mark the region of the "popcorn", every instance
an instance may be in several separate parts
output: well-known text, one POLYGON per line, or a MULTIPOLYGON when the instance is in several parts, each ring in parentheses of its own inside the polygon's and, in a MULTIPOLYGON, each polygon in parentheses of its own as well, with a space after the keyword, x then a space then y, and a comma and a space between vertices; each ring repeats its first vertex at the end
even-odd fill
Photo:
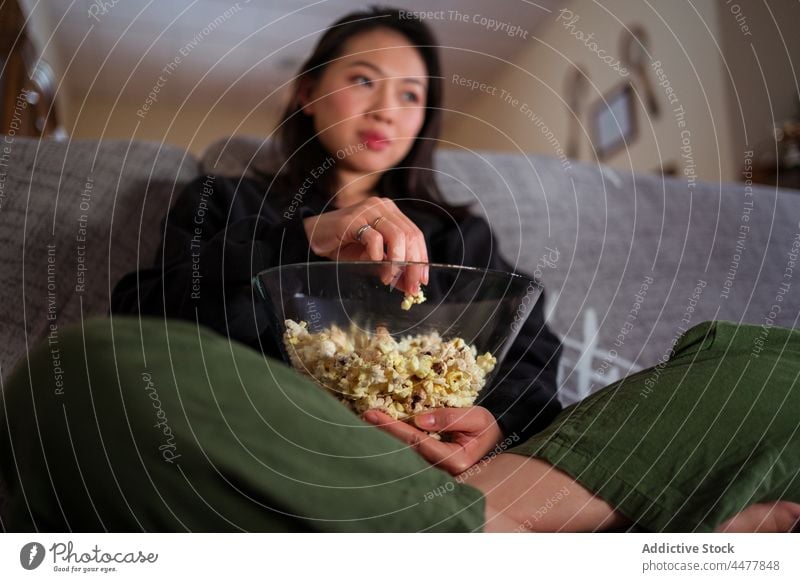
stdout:
POLYGON ((401 309, 408 311, 412 305, 416 304, 420 304, 427 300, 423 292, 421 286, 419 290, 416 294, 405 293, 404 298, 401 303, 401 309))
POLYGON ((290 319, 285 322, 284 344, 293 367, 313 379, 336 396, 358 415, 376 407, 398 420, 432 408, 471 406, 485 383, 486 377, 496 366, 496 358, 488 352, 478 356, 476 346, 468 346, 461 337, 445 341, 436 332, 404 336, 398 341, 381 325, 372 335, 352 325, 349 333, 334 325, 318 332, 310 332, 306 321, 296 322, 290 319))

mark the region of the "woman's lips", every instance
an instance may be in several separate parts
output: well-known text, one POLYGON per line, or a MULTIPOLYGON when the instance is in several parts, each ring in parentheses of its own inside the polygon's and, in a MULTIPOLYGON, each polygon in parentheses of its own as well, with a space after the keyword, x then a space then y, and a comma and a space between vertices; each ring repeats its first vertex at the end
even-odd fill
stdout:
POLYGON ((389 146, 388 138, 383 134, 379 132, 363 131, 358 133, 362 142, 371 150, 380 151, 389 146))

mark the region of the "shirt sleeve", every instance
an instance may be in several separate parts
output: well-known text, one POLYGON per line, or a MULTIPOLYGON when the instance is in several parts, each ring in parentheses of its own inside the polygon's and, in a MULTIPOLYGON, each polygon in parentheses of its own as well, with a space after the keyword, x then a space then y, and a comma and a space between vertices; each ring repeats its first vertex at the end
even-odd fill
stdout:
MULTIPOLYGON (((522 441, 547 427, 563 407, 557 398, 557 373, 562 343, 546 324, 544 313, 544 294, 543 292, 523 325, 491 383, 482 390, 476 403, 492 412, 505 436, 518 435, 522 441)), ((459 223, 459 233, 447 231, 434 243, 448 249, 449 262, 471 266, 513 272, 533 278, 511 267, 500 255, 499 248, 487 222, 479 216, 470 215, 459 223)))
POLYGON ((162 243, 158 251, 154 267, 130 273, 121 279, 112 293, 111 313, 177 318, 197 322, 233 339, 267 353, 277 354, 277 331, 271 330, 266 306, 254 301, 252 277, 261 271, 277 265, 320 259, 310 251, 302 220, 314 212, 305 205, 282 213, 264 201, 265 192, 257 183, 249 180, 240 181, 217 176, 205 176, 195 180, 184 189, 162 222, 162 243))

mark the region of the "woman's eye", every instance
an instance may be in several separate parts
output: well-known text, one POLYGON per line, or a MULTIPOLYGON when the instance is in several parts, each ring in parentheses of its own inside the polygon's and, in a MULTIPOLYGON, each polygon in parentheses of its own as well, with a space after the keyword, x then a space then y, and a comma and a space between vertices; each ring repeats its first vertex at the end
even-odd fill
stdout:
POLYGON ((359 85, 364 85, 368 86, 371 85, 372 81, 367 77, 363 75, 358 75, 353 78, 353 80, 354 84, 359 85))
POLYGON ((405 99, 410 102, 416 103, 420 101, 419 97, 416 93, 408 91, 410 92, 404 92, 404 99, 405 99))

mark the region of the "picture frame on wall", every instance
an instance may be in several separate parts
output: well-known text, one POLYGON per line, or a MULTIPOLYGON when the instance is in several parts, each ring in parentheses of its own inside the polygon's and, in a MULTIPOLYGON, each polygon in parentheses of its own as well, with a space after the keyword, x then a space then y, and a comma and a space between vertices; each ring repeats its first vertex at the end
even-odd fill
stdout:
POLYGON ((603 161, 608 159, 621 150, 635 142, 638 134, 634 89, 630 83, 626 82, 611 90, 596 102, 590 111, 590 126, 592 141, 598 160, 603 161))

